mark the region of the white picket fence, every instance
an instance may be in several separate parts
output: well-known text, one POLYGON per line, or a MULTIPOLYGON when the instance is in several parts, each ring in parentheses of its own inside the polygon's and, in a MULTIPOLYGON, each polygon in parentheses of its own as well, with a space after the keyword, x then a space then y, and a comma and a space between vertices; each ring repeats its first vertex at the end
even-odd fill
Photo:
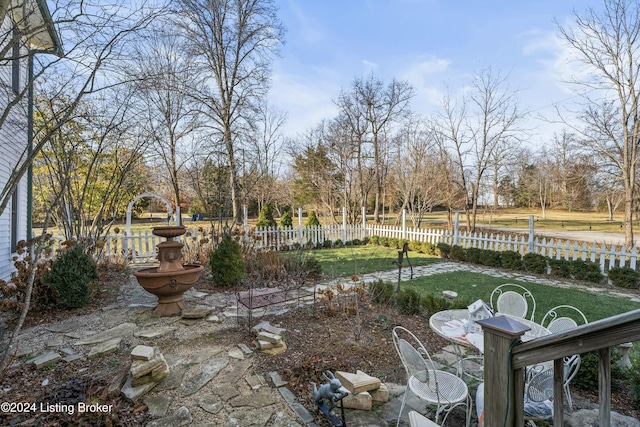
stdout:
MULTIPOLYGON (((316 246, 340 240, 344 243, 367 237, 375 236, 430 243, 435 246, 439 243, 499 251, 514 251, 523 255, 527 253, 535 253, 554 259, 576 260, 580 259, 599 263, 602 273, 613 267, 626 266, 636 270, 640 253, 637 247, 628 248, 622 245, 607 245, 602 243, 577 241, 562 239, 553 239, 535 235, 533 231, 533 219, 530 220, 530 233, 524 234, 490 233, 476 233, 460 232, 457 220, 451 233, 443 229, 426 229, 409 227, 405 225, 397 226, 370 224, 349 224, 322 226, 301 226, 290 228, 249 228, 246 221, 241 239, 246 246, 259 250, 288 250, 299 247, 316 246)), ((123 232, 106 236, 101 241, 99 254, 100 258, 132 264, 156 263, 156 245, 164 240, 147 231, 134 232, 129 235, 123 232)), ((187 250, 202 248, 213 249, 216 241, 209 229, 188 229, 186 234, 177 238, 184 243, 187 250)))

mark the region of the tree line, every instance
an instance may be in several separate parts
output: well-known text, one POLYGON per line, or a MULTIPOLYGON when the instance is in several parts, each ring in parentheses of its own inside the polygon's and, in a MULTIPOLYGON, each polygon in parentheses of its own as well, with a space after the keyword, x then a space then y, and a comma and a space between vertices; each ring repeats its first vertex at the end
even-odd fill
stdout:
MULTIPOLYGON (((565 130, 534 151, 528 143, 537 139, 526 123, 531 114, 520 107, 517 89, 509 87, 509 76, 490 67, 479 71, 463 88, 449 88, 435 114, 422 117, 411 110, 417 94, 409 82, 395 79, 385 82, 373 74, 356 77, 333 98, 339 114, 314 124, 298 136, 282 135, 286 114, 269 105, 270 66, 286 37, 274 0, 187 0, 141 3, 134 8, 129 2, 91 3, 68 0, 51 12, 65 42, 65 52, 59 57, 35 56, 34 146, 14 168, 13 178, 3 191, 1 209, 5 208, 18 180, 33 164, 36 213, 51 214, 69 237, 102 236, 134 196, 146 191, 158 192, 185 210, 240 223, 245 204, 255 214, 267 203, 279 214, 301 205, 330 219, 345 206, 350 222, 357 222, 363 205, 381 222, 388 211, 406 209, 416 226, 435 207, 464 212, 468 226, 474 229, 479 206, 518 206, 545 209, 607 209, 611 218, 616 209, 624 211, 625 239, 633 242, 633 215, 637 208, 638 90, 639 0, 602 0, 603 8, 577 11, 570 26, 558 24, 558 35, 587 70, 574 84, 584 100, 576 112, 557 111, 565 130)), ((1 56, 7 65, 11 62, 11 49, 1 56)))

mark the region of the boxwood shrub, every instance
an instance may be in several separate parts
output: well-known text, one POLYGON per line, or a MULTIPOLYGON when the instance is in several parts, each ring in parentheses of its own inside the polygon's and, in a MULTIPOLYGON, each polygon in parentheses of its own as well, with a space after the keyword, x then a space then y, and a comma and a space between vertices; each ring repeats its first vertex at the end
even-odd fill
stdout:
POLYGON ((513 270, 523 270, 523 262, 520 253, 513 251, 507 250, 509 251, 504 251, 500 253, 501 263, 502 267, 513 270))
POLYGON ((480 251, 480 263, 483 265, 493 267, 497 267, 497 268, 501 267, 501 259, 500 252, 485 249, 480 251))
POLYGON ((611 281, 614 286, 633 289, 637 289, 640 278, 640 274, 636 271, 628 267, 615 267, 608 270, 608 277, 611 281))
POLYGON ((525 270, 531 273, 538 274, 545 274, 547 269, 547 258, 539 254, 532 253, 528 253, 523 256, 523 265, 525 270))

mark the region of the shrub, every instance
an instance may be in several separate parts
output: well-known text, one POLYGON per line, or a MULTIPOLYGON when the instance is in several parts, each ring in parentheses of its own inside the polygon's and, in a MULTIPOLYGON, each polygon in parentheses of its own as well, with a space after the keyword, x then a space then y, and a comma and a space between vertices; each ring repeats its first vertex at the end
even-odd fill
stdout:
POLYGON ((269 227, 276 227, 277 224, 273 216, 272 210, 269 204, 265 204, 262 208, 259 215, 257 223, 256 222, 256 227, 260 227, 264 228, 269 227))
POLYGON ((578 280, 582 280, 591 282, 598 283, 602 280, 603 276, 600 270, 600 266, 596 263, 591 261, 576 260, 572 262, 572 269, 573 277, 578 280))
POLYGON ((479 264, 481 259, 481 249, 471 247, 466 249, 464 259, 465 261, 476 264, 479 264))
POLYGON ((353 239, 351 242, 352 245, 355 246, 359 246, 363 244, 363 242, 359 239, 353 239))
POLYGON ((380 243, 380 237, 375 235, 370 237, 370 242, 375 245, 379 245, 380 243))
POLYGON ((306 225, 309 226, 320 226, 320 223, 318 219, 314 210, 311 210, 309 213, 306 225))
POLYGON ((465 261, 466 259, 466 253, 465 249, 460 246, 456 245, 452 245, 450 253, 449 255, 450 259, 457 261, 465 261))
POLYGON ((513 270, 522 270, 523 266, 522 257, 518 252, 514 251, 505 251, 500 253, 501 263, 502 267, 513 270))
POLYGON ((413 240, 409 242, 408 245, 409 250, 417 252, 423 252, 423 249, 422 244, 418 241, 413 240))
POLYGON ((216 286, 226 287, 236 285, 244 278, 244 263, 241 250, 239 243, 232 239, 230 235, 224 235, 216 249, 212 253, 210 259, 210 266, 214 282, 216 286))
POLYGON ((450 256, 451 250, 451 246, 445 243, 438 243, 436 246, 438 252, 441 257, 445 258, 449 258, 450 256))
POLYGON ((410 289, 402 289, 397 295, 397 302, 398 310, 401 314, 405 314, 410 315, 419 314, 421 310, 421 300, 420 296, 416 290, 410 289))
POLYGON ((500 252, 495 251, 491 250, 481 250, 480 255, 480 260, 479 260, 482 265, 493 267, 501 267, 501 259, 500 252))
POLYGON ((334 243, 330 240, 325 240, 322 245, 324 249, 325 248, 332 248, 333 244, 334 243))
POLYGON ((421 252, 430 255, 435 255, 439 252, 436 246, 428 242, 423 242, 421 245, 422 248, 421 252))
POLYGON ((429 316, 440 311, 446 310, 451 308, 451 302, 444 297, 430 294, 426 294, 422 300, 422 306, 429 316))
POLYGON ((285 210, 281 217, 280 222, 281 227, 286 228, 292 228, 293 226, 293 219, 291 214, 289 210, 285 210))
POLYGON ((342 240, 340 239, 336 239, 336 240, 333 244, 334 247, 339 248, 343 248, 341 247, 345 246, 342 240))
POLYGON ((612 282, 614 286, 626 288, 637 289, 640 278, 640 274, 636 271, 628 267, 616 267, 608 270, 608 277, 612 282))
MULTIPOLYGON (((579 374, 575 376, 571 383, 579 389, 589 391, 597 390, 599 382, 599 374, 598 363, 599 357, 596 351, 581 354, 581 362, 579 374)), ((611 352, 611 386, 614 390, 619 389, 622 384, 624 377, 624 369, 620 367, 619 361, 621 358, 621 353, 614 347, 611 352)))
POLYGON ((364 237, 362 240, 362 245, 366 245, 373 242, 372 241, 369 237, 364 237))
POLYGON ((78 245, 73 245, 54 260, 51 270, 44 275, 42 279, 44 283, 52 289, 55 293, 59 304, 67 308, 75 308, 84 306, 89 303, 92 295, 95 283, 98 279, 97 266, 93 259, 85 253, 83 248, 78 245))
POLYGON ((573 269, 570 261, 562 259, 549 259, 548 262, 551 269, 551 273, 556 276, 567 278, 571 278, 573 269))
POLYGON ((389 245, 389 238, 384 236, 379 238, 379 243, 381 246, 388 247, 389 245))
POLYGON ((370 283, 368 287, 371 297, 374 302, 382 304, 390 304, 393 300, 394 293, 395 289, 391 283, 385 282, 379 279, 380 280, 370 283))
POLYGON ((523 256, 522 260, 523 264, 525 270, 531 273, 538 274, 545 274, 547 269, 547 258, 539 254, 532 253, 528 253, 523 256))
POLYGON ((627 382, 631 390, 630 396, 632 400, 636 402, 640 402, 640 355, 636 354, 632 354, 631 358, 630 358, 632 366, 628 369, 627 376, 627 382))
POLYGON ((400 240, 396 238, 388 238, 388 246, 392 248, 400 248, 400 240))

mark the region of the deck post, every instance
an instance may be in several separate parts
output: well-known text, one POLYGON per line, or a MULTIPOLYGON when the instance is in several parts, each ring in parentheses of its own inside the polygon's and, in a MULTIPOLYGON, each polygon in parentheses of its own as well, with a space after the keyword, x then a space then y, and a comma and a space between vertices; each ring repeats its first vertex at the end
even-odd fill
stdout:
MULTIPOLYGON (((484 418, 486 426, 513 426, 515 418, 515 394, 516 384, 514 372, 510 367, 511 350, 525 332, 531 328, 511 318, 499 315, 486 319, 477 321, 482 327, 484 334, 484 379, 485 383, 484 390, 485 401, 484 406, 484 418)), ((517 384, 524 384, 520 379, 517 384)))

